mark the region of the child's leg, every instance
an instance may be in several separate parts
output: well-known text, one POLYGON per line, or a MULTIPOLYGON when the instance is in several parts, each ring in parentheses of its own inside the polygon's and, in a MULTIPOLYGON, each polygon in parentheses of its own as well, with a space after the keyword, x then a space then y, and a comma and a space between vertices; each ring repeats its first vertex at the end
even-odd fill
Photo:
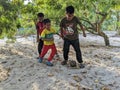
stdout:
POLYGON ((40 55, 41 58, 43 58, 45 54, 46 54, 49 48, 49 46, 45 45, 43 45, 42 51, 40 55))
POLYGON ((53 45, 50 46, 51 50, 51 53, 49 57, 48 56, 48 61, 51 61, 56 53, 57 51, 54 43, 53 45))
POLYGON ((79 39, 72 41, 71 43, 76 53, 76 56, 77 60, 80 64, 80 66, 78 67, 83 68, 86 66, 81 62, 83 62, 82 57, 81 51, 79 43, 79 39))
POLYGON ((83 62, 82 57, 82 56, 79 43, 79 39, 72 41, 71 43, 76 53, 76 58, 79 63, 82 63, 83 62))
POLYGON ((63 50, 63 54, 64 60, 68 61, 66 60, 68 60, 68 56, 70 44, 69 40, 65 39, 64 41, 63 50))
POLYGON ((40 39, 38 46, 38 51, 40 55, 43 47, 43 40, 40 39))
POLYGON ((64 59, 61 63, 62 65, 66 65, 68 60, 68 56, 70 45, 70 41, 68 39, 64 39, 63 51, 63 55, 64 59))

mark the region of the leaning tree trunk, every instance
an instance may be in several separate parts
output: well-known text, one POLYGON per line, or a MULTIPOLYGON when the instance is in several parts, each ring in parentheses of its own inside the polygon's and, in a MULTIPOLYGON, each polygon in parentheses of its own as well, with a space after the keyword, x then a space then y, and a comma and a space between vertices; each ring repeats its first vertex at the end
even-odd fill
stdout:
POLYGON ((101 24, 99 24, 97 25, 97 29, 98 35, 99 35, 104 38, 104 41, 106 46, 110 46, 109 39, 109 37, 102 31, 101 30, 101 24))
MULTIPOLYGON (((98 16, 97 18, 99 19, 94 23, 91 23, 87 18, 85 19, 86 18, 82 19, 82 18, 80 19, 86 22, 90 25, 89 27, 85 25, 84 26, 88 32, 92 32, 90 33, 95 34, 103 37, 105 42, 106 47, 107 46, 110 46, 109 39, 109 38, 101 29, 101 27, 103 23, 107 16, 107 13, 103 13, 96 10, 97 11, 96 14, 98 14, 102 16, 102 17, 100 20, 98 16)), ((96 6, 95 7, 96 9, 96 6)))
POLYGON ((99 13, 102 17, 101 20, 96 23, 96 27, 98 34, 99 35, 103 37, 105 42, 106 47, 107 46, 110 46, 109 39, 109 37, 101 30, 101 26, 103 22, 106 18, 107 17, 107 13, 100 13, 99 11, 98 15, 99 13))
POLYGON ((101 31, 101 32, 98 34, 104 38, 105 44, 106 46, 110 46, 109 39, 109 38, 105 33, 101 31))

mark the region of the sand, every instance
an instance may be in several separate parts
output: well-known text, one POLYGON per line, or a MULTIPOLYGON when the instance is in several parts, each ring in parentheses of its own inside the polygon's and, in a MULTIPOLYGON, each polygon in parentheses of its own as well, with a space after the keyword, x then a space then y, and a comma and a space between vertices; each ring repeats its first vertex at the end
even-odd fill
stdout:
MULTIPOLYGON (((54 57, 53 61, 54 65, 53 67, 50 67, 45 64, 47 56, 49 55, 49 51, 48 53, 45 57, 45 59, 43 63, 38 63, 38 60, 35 58, 38 56, 37 49, 37 43, 35 42, 35 38, 34 36, 30 37, 22 38, 24 37, 17 37, 17 41, 14 43, 5 43, 5 41, 4 40, 0 40, 0 90, 120 90, 120 36, 115 36, 115 33, 107 32, 108 35, 110 39, 110 45, 111 43, 111 47, 105 46, 103 38, 98 36, 93 35, 88 33, 86 38, 84 37, 80 34, 80 42, 83 59, 85 64, 85 68, 81 69, 79 67, 73 68, 68 65, 64 66, 60 64, 63 59, 62 54, 62 47, 63 43, 62 39, 57 36, 55 36, 55 43, 57 47, 59 58, 58 57, 54 57)), ((69 54, 69 59, 72 60, 76 60, 75 55, 75 53, 72 47, 71 48, 69 54)))

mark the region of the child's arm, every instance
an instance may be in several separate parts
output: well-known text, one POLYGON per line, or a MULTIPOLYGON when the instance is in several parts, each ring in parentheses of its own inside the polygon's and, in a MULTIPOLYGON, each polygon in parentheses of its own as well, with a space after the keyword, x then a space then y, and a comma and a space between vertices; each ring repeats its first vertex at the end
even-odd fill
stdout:
POLYGON ((39 41, 39 34, 38 30, 39 32, 39 27, 37 23, 36 25, 37 37, 36 38, 38 43, 39 41))
POLYGON ((63 34, 63 29, 64 28, 60 27, 60 36, 62 39, 64 35, 63 34))
POLYGON ((53 41, 55 39, 53 38, 42 38, 43 41, 53 41))
POLYGON ((79 24, 82 31, 83 32, 83 36, 86 37, 85 29, 83 28, 82 24, 79 24))
POLYGON ((82 24, 78 18, 77 17, 77 21, 83 33, 83 36, 86 37, 85 29, 84 28, 82 24))
POLYGON ((54 34, 56 34, 60 37, 63 38, 63 32, 62 34, 61 29, 59 30, 54 34))
POLYGON ((60 37, 61 37, 60 30, 57 30, 53 29, 53 34, 55 34, 59 36, 60 37))
POLYGON ((60 33, 59 34, 59 30, 56 34, 60 37, 62 37, 60 33))
POLYGON ((57 35, 59 35, 59 33, 54 33, 57 35))

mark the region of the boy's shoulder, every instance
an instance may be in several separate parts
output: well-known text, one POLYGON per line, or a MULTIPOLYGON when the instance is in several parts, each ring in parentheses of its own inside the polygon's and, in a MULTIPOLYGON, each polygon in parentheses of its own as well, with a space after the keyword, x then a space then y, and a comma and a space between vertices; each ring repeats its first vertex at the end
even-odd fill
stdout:
POLYGON ((73 19, 78 19, 77 15, 76 17, 75 15, 73 19))
POLYGON ((64 17, 63 16, 62 20, 66 20, 68 18, 64 17))

